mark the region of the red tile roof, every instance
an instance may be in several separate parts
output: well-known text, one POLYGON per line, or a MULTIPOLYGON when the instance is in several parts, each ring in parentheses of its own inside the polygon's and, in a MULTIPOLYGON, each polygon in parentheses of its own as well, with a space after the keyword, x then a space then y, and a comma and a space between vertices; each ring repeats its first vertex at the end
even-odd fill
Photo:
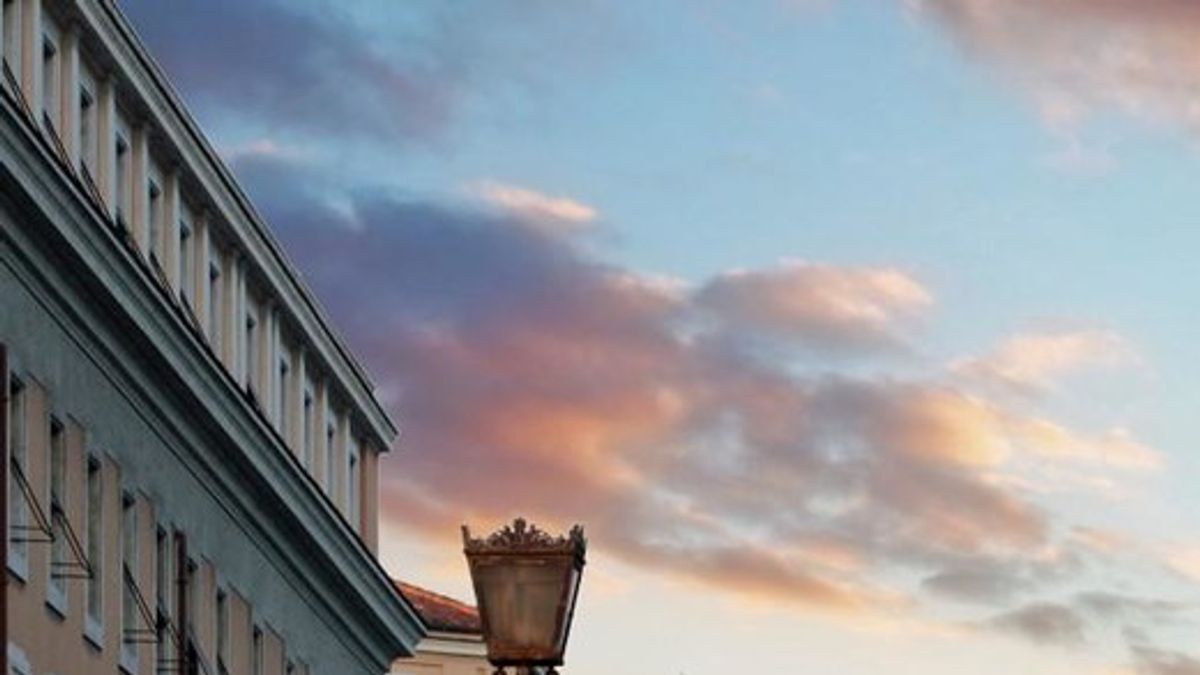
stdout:
POLYGON ((397 580, 393 581, 400 593, 413 605, 426 627, 432 631, 473 634, 481 634, 481 627, 479 616, 475 607, 446 596, 397 580))

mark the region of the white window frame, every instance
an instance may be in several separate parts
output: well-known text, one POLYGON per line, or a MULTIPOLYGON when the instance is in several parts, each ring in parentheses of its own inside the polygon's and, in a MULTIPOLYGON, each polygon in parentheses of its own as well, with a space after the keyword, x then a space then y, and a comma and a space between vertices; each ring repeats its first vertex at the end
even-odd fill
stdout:
POLYGON ((361 444, 358 438, 352 432, 349 436, 347 451, 347 495, 347 506, 346 511, 354 531, 358 532, 360 528, 360 498, 361 482, 359 474, 361 470, 361 444))
POLYGON ((4 27, 3 44, 3 58, 10 70, 19 81, 21 71, 23 34, 20 17, 21 13, 21 0, 3 0, 3 21, 4 27))
POLYGON ((129 640, 129 633, 136 629, 136 622, 138 618, 137 601, 125 577, 126 568, 136 579, 138 568, 138 501, 135 494, 129 491, 123 491, 120 524, 121 559, 120 572, 120 587, 122 591, 119 666, 124 672, 137 673, 138 650, 136 643, 129 640))
POLYGON ((42 60, 42 88, 40 105, 44 113, 49 117, 51 126, 47 131, 56 135, 61 135, 61 83, 62 79, 61 66, 61 51, 59 47, 57 29, 44 17, 43 24, 39 33, 41 40, 41 48, 38 55, 42 60))
POLYGON ((127 230, 131 229, 132 203, 131 197, 132 159, 132 149, 127 131, 119 130, 115 131, 114 150, 114 174, 113 178, 114 200, 114 217, 123 229, 127 230))
POLYGON ((80 168, 85 171, 95 186, 98 179, 97 170, 99 146, 98 137, 99 128, 98 121, 97 88, 95 79, 91 74, 90 69, 81 57, 79 67, 79 107, 76 113, 76 122, 79 130, 79 146, 78 151, 80 168))
POLYGON ((214 603, 214 619, 215 623, 214 634, 214 652, 218 673, 226 673, 230 662, 230 641, 231 635, 230 631, 229 592, 224 586, 217 585, 214 603))
POLYGON ((225 295, 223 287, 225 282, 225 269, 221 251, 215 242, 209 242, 209 267, 206 273, 207 310, 206 329, 210 345, 220 359, 224 341, 225 310, 224 312, 225 295))
POLYGON ((145 218, 147 249, 147 257, 160 270, 163 266, 163 246, 165 201, 165 195, 161 186, 162 182, 158 176, 158 172, 152 169, 146 180, 145 188, 146 194, 146 211, 145 218))
MULTIPOLYGON (((15 475, 10 468, 9 489, 9 532, 5 534, 9 539, 7 569, 22 583, 28 579, 29 571, 28 541, 12 541, 19 528, 27 528, 30 520, 29 507, 15 475)), ((10 380, 4 385, 9 387, 9 444, 11 461, 21 466, 27 477, 29 461, 28 436, 28 387, 22 378, 10 374, 10 380)), ((26 534, 22 533, 20 538, 24 538, 26 534)))
POLYGON ((25 651, 16 644, 9 641, 6 647, 9 666, 11 675, 34 675, 33 668, 25 651))
POLYGON ((85 620, 84 635, 95 649, 102 650, 104 643, 104 613, 105 595, 103 587, 104 531, 104 506, 105 486, 103 461, 97 453, 88 453, 85 459, 84 476, 87 540, 87 552, 92 575, 85 580, 84 599, 84 614, 85 620), (97 482, 95 499, 92 493, 92 481, 93 471, 97 482), (94 603, 92 597, 93 589, 95 593, 94 603))
POLYGON ((316 426, 317 417, 315 408, 316 404, 313 382, 307 379, 302 393, 301 426, 300 453, 302 460, 302 464, 307 471, 314 472, 316 441, 316 426))
POLYGON ((47 472, 48 492, 50 498, 48 502, 52 529, 54 538, 51 544, 47 573, 46 604, 55 611, 60 618, 65 617, 68 609, 68 602, 66 590, 66 578, 61 569, 68 553, 68 546, 64 532, 61 528, 60 520, 54 516, 56 501, 66 517, 70 495, 67 482, 67 468, 70 450, 67 446, 67 429, 65 423, 57 415, 50 415, 48 422, 49 435, 47 472), (56 490, 55 482, 56 464, 60 471, 60 484, 56 490))
POLYGON ((181 296, 189 306, 195 309, 195 273, 196 243, 194 219, 186 205, 181 205, 178 226, 176 272, 181 296))

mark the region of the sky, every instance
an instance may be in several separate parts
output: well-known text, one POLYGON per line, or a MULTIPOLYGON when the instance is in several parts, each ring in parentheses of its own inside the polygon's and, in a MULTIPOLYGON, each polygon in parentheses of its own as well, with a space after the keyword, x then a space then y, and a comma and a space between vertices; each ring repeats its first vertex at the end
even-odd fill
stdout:
POLYGON ((496 0, 206 0, 121 0, 121 5, 371 375, 403 435, 381 464, 382 560, 393 575, 470 601, 457 526, 487 532, 519 514, 552 531, 582 522, 591 543, 565 674, 710 675, 747 670, 860 674, 1200 675, 1200 515, 1194 442, 1200 315, 1194 294, 1200 118, 1200 5, 1191 0, 496 0))

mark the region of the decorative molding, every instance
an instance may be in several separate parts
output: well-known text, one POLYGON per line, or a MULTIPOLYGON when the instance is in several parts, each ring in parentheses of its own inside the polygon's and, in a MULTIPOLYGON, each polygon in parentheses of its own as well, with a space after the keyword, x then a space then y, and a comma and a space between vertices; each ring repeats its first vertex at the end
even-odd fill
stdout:
POLYGON ((518 517, 512 523, 484 538, 472 538, 468 526, 462 525, 464 551, 469 554, 551 553, 572 554, 582 559, 586 551, 586 542, 582 526, 574 525, 567 535, 554 536, 518 517))

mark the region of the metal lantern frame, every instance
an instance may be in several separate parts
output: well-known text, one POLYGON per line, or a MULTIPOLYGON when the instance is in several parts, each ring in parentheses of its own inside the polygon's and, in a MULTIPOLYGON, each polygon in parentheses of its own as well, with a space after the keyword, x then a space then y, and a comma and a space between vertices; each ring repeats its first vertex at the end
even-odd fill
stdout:
POLYGON ((521 517, 485 538, 473 538, 467 526, 462 527, 463 544, 471 575, 489 660, 499 675, 508 667, 554 675, 562 664, 581 584, 586 551, 586 540, 581 526, 575 525, 567 535, 553 536, 528 523, 521 517), (532 570, 558 583, 556 607, 540 606, 538 601, 524 594, 527 589, 516 581, 521 574, 532 570), (535 611, 537 620, 522 627, 527 630, 533 625, 547 627, 546 632, 533 641, 541 644, 520 644, 512 639, 516 626, 497 625, 525 611, 535 611), (507 583, 516 614, 491 606, 496 583, 507 583))

